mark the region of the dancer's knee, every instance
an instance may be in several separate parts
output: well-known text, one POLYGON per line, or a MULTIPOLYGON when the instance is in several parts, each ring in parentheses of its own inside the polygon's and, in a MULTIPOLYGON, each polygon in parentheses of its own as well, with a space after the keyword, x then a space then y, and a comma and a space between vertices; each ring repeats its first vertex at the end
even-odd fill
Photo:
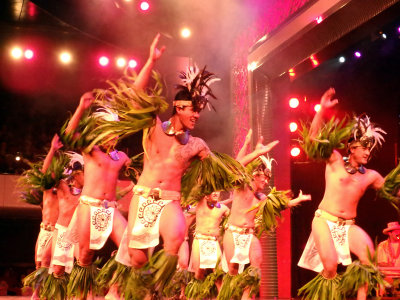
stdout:
POLYGON ((79 262, 80 262, 82 266, 90 265, 92 263, 94 254, 94 251, 86 248, 80 248, 79 255, 79 262))

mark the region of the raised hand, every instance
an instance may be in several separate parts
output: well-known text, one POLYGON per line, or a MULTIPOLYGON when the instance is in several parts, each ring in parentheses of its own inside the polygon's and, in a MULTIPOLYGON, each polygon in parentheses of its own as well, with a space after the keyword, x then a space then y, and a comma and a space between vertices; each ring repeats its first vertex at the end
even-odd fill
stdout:
POLYGON ((301 202, 306 201, 310 201, 311 199, 311 195, 309 194, 303 194, 301 190, 300 189, 298 197, 294 199, 289 201, 288 206, 289 207, 293 207, 299 205, 301 202))
POLYGON ((326 108, 330 108, 334 106, 338 103, 338 99, 332 99, 335 94, 335 89, 331 87, 322 95, 320 105, 321 103, 321 108, 325 109, 326 108))
POLYGON ((262 135, 259 139, 255 148, 255 152, 256 150, 258 155, 263 155, 267 153, 273 149, 279 142, 278 140, 273 141, 266 145, 263 144, 263 138, 262 135))
POLYGON ((160 38, 160 34, 158 33, 154 39, 150 47, 149 59, 154 62, 159 59, 162 55, 166 48, 167 47, 163 46, 162 47, 158 49, 157 46, 158 43, 160 38))
POLYGON ((83 109, 85 110, 89 108, 92 104, 94 100, 94 97, 92 92, 87 92, 83 94, 80 99, 80 103, 79 106, 83 109))
POLYGON ((63 145, 59 138, 60 137, 56 134, 55 134, 51 142, 51 148, 55 150, 56 151, 63 147, 63 145))

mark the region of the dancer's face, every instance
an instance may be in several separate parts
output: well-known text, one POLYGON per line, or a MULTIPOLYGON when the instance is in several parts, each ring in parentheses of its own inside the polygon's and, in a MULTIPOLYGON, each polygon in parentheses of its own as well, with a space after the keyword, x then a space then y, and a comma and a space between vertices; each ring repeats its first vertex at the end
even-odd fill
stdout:
POLYGON ((369 147, 365 147, 360 144, 359 142, 352 144, 350 150, 350 154, 352 158, 358 165, 362 165, 367 164, 368 161, 371 153, 369 147))
POLYGON ((208 197, 209 201, 215 203, 219 201, 220 197, 220 192, 219 191, 211 193, 208 197))
POLYGON ((183 129, 193 130, 197 121, 198 120, 200 115, 199 111, 195 111, 192 106, 186 106, 182 108, 177 107, 177 114, 178 116, 183 129))
POLYGON ((269 182, 269 177, 263 174, 256 174, 258 175, 254 175, 254 181, 255 189, 256 191, 260 191, 264 190, 266 186, 269 182))
POLYGON ((74 170, 73 177, 73 183, 75 187, 81 188, 83 186, 84 182, 84 175, 83 171, 79 170, 75 171, 74 170))

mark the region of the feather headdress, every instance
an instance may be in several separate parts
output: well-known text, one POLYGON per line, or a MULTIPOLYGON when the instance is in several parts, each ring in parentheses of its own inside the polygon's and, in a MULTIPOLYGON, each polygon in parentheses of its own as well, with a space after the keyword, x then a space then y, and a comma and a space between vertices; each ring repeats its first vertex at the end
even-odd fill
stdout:
POLYGON ((356 122, 353 126, 351 136, 348 142, 349 146, 350 145, 355 142, 359 142, 363 147, 368 147, 372 151, 376 145, 381 146, 385 140, 382 134, 387 134, 384 130, 380 128, 375 126, 374 124, 370 122, 370 118, 366 115, 362 115, 355 118, 356 122))
POLYGON ((253 171, 252 175, 263 175, 263 174, 270 178, 272 175, 272 162, 275 161, 276 163, 276 160, 272 158, 271 159, 268 155, 266 156, 262 155, 258 157, 261 159, 261 164, 259 164, 257 168, 253 171))
POLYGON ((182 84, 177 85, 178 92, 173 103, 174 106, 179 107, 189 106, 193 106, 195 111, 200 111, 205 108, 206 105, 210 106, 214 109, 209 100, 210 97, 216 99, 215 95, 212 92, 210 85, 215 82, 221 80, 212 73, 206 70, 206 66, 200 70, 196 65, 188 67, 185 73, 182 71, 179 76, 182 82, 182 84))
POLYGON ((66 154, 69 158, 70 160, 68 165, 65 169, 64 174, 69 175, 71 175, 72 172, 78 170, 83 170, 84 163, 83 158, 84 157, 80 154, 72 151, 67 151, 66 154))

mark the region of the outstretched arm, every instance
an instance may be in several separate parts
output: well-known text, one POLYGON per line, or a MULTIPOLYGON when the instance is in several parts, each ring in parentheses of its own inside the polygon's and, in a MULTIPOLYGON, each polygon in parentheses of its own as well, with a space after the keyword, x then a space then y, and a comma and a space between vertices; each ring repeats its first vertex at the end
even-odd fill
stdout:
POLYGON ((71 118, 65 131, 65 134, 68 134, 74 132, 77 127, 82 116, 86 109, 88 109, 92 104, 94 100, 94 98, 92 92, 87 92, 81 96, 79 105, 71 118))
POLYGON ((244 143, 242 147, 239 151, 236 157, 236 160, 240 161, 246 154, 247 149, 249 144, 250 144, 252 135, 252 129, 249 129, 249 130, 246 136, 244 143))
POLYGON ((288 205, 287 205, 289 208, 294 207, 300 204, 301 202, 306 201, 310 201, 311 199, 311 195, 307 194, 303 194, 301 190, 300 191, 298 197, 294 199, 289 201, 288 205))
POLYGON ((145 64, 139 73, 135 81, 134 86, 136 89, 140 89, 142 90, 146 87, 152 71, 154 64, 162 55, 165 50, 165 45, 158 49, 157 46, 158 43, 160 38, 160 34, 157 34, 152 43, 150 47, 150 51, 149 56, 145 64))
POLYGON ((60 142, 59 137, 57 134, 55 134, 51 142, 51 147, 45 158, 41 171, 43 173, 45 173, 48 169, 50 165, 55 152, 63 146, 64 145, 60 142))
POLYGON ((332 99, 335 94, 335 89, 333 88, 329 88, 323 95, 321 98, 321 102, 320 103, 321 107, 319 111, 317 111, 315 115, 311 124, 310 132, 310 136, 312 139, 316 137, 319 130, 320 129, 323 122, 323 117, 326 110, 334 106, 338 103, 338 99, 332 99))
POLYGON ((238 160, 239 162, 245 166, 252 161, 260 156, 268 153, 272 148, 276 146, 279 142, 278 140, 273 141, 266 145, 263 144, 263 137, 260 137, 255 148, 255 150, 238 160))

